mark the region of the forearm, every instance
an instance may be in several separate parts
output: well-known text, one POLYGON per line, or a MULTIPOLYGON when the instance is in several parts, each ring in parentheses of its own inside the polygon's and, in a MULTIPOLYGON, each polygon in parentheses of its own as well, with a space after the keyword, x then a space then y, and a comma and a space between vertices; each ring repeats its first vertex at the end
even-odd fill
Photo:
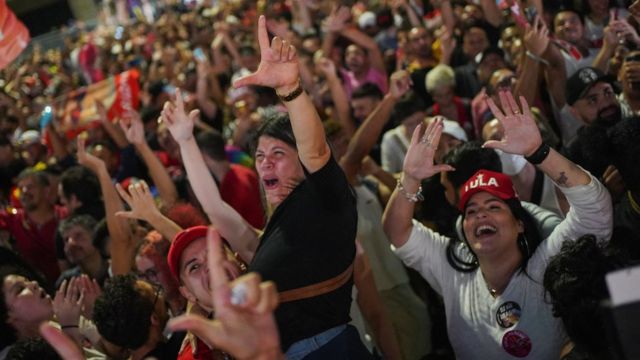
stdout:
POLYGON ((104 118, 101 122, 104 129, 111 139, 118 147, 118 148, 122 149, 128 146, 129 144, 124 133, 121 130, 121 129, 109 120, 104 118))
POLYGON ((552 98, 557 108, 560 109, 566 104, 565 86, 566 80, 566 70, 563 57, 558 48, 553 44, 549 44, 547 51, 543 54, 543 58, 550 63, 544 66, 544 74, 548 87, 548 91, 552 98))
POLYGON ((395 105, 397 101, 388 93, 358 129, 349 143, 348 149, 344 159, 348 162, 359 165, 362 160, 371 150, 376 143, 385 125, 389 119, 395 105))
POLYGON ((539 69, 540 66, 538 62, 529 56, 524 56, 524 61, 521 73, 517 80, 514 90, 514 96, 517 98, 522 95, 529 104, 533 104, 535 100, 537 93, 539 69))
POLYGON ((216 226, 221 236, 230 242, 235 251, 238 251, 243 259, 250 262, 257 247, 258 240, 255 232, 242 217, 238 212, 222 200, 219 190, 211 174, 206 166, 203 158, 194 138, 192 138, 180 144, 180 148, 181 154, 190 184, 197 198, 212 224, 216 226))
MULTIPOLYGON (((415 203, 408 201, 404 195, 400 193, 399 189, 396 187, 393 192, 383 214, 383 224, 384 230, 393 245, 398 248, 404 245, 408 240, 411 233, 412 225, 412 220, 415 207, 415 203)), ((406 192, 411 193, 417 192, 420 186, 420 181, 402 175, 401 180, 406 192)))
POLYGON ((134 145, 147 167, 150 176, 158 191, 164 205, 170 207, 174 205, 178 198, 178 192, 167 170, 153 152, 146 142, 134 145))
POLYGON ((502 22, 502 16, 499 8, 494 0, 481 0, 480 4, 481 4, 485 18, 489 23, 495 27, 501 26, 502 22))
POLYGON ((104 202, 107 227, 111 241, 109 242, 112 264, 112 270, 114 275, 125 274, 130 272, 134 265, 134 248, 132 235, 128 220, 115 216, 116 213, 124 210, 124 207, 119 196, 116 191, 107 170, 103 166, 96 174, 99 180, 104 202))
POLYGON ((196 97, 199 109, 208 117, 211 118, 215 116, 217 110, 217 106, 209 97, 208 91, 207 76, 199 76, 197 80, 196 89, 196 97))
POLYGON ((51 124, 47 129, 47 130, 53 151, 53 153, 57 160, 61 160, 69 155, 69 153, 66 147, 66 144, 64 140, 53 127, 51 124))
POLYGON ((356 130, 355 124, 353 122, 350 115, 350 107, 348 97, 340 80, 337 76, 330 76, 327 80, 329 86, 331 97, 335 106, 337 115, 336 118, 341 125, 347 136, 351 137, 356 130))
POLYGON ((178 232, 179 232, 183 229, 170 219, 159 212, 161 211, 154 211, 145 219, 152 227, 170 241, 174 239, 178 232))
POLYGON ((440 9, 442 20, 443 25, 447 27, 447 29, 453 33, 456 24, 455 15, 454 17, 453 9, 449 0, 443 0, 440 5, 440 9))
POLYGON ((543 162, 538 165, 538 168, 553 180, 559 186, 563 188, 569 188, 580 185, 586 185, 590 183, 591 179, 588 173, 553 149, 551 149, 549 154, 543 162))
MULTIPOLYGON (((292 101, 284 102, 289 114, 300 160, 307 170, 312 173, 323 167, 328 161, 331 154, 330 149, 326 141, 323 125, 310 97, 303 90, 302 94, 297 97, 292 101)), ((289 93, 294 89, 283 89, 277 93, 285 94, 289 93)))
POLYGON ((592 67, 596 68, 600 70, 605 73, 609 72, 608 71, 609 61, 613 56, 615 51, 615 46, 605 43, 600 50, 597 55, 592 64, 592 67))

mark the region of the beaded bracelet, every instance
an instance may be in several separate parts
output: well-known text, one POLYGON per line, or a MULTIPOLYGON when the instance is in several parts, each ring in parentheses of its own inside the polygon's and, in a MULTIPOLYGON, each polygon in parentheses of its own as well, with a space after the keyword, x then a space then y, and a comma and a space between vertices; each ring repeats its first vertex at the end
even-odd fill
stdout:
POLYGON ((416 192, 415 193, 411 193, 407 192, 402 183, 400 179, 398 179, 397 182, 397 188, 398 190, 409 202, 416 203, 424 200, 424 196, 422 194, 422 186, 419 186, 416 192))

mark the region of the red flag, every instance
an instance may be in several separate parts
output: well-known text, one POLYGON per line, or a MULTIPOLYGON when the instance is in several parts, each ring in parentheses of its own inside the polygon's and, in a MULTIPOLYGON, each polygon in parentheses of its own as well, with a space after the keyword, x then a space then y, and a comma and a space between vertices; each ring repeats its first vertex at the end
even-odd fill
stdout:
POLYGON ((4 68, 14 60, 27 46, 30 40, 29 31, 23 23, 17 19, 16 15, 9 9, 6 3, 6 0, 0 0, 0 70, 4 68))

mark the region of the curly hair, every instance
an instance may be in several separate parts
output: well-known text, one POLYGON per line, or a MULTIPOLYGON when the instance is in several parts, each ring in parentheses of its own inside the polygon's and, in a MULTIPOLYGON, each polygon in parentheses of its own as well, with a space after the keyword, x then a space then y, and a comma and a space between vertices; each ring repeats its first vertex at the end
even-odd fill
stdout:
POLYGON ((13 345, 7 354, 5 360, 28 360, 32 359, 47 360, 61 360, 61 358, 49 343, 42 338, 31 338, 19 341, 13 345))
POLYGON ((605 314, 600 305, 601 301, 609 297, 604 275, 609 272, 627 266, 628 262, 623 253, 619 250, 598 242, 595 236, 589 234, 581 237, 574 241, 565 241, 559 254, 551 258, 544 275, 543 284, 550 298, 554 316, 561 318, 568 334, 577 347, 592 354, 604 354, 608 353, 606 338, 604 334, 605 324, 605 314))
POLYGON ((151 317, 154 306, 153 300, 140 291, 137 285, 135 276, 129 274, 112 277, 107 283, 101 296, 96 299, 94 307, 93 317, 100 335, 113 344, 129 349, 136 349, 142 346, 148 340, 151 324, 151 317))

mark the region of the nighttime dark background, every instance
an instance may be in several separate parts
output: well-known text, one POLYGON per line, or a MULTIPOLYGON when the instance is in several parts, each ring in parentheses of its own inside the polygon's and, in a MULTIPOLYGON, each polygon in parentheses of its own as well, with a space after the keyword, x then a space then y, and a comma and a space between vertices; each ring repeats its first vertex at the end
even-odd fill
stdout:
POLYGON ((8 0, 7 4, 16 14, 19 19, 26 25, 30 32, 32 38, 42 34, 61 27, 69 22, 73 17, 71 10, 66 0, 8 0))

